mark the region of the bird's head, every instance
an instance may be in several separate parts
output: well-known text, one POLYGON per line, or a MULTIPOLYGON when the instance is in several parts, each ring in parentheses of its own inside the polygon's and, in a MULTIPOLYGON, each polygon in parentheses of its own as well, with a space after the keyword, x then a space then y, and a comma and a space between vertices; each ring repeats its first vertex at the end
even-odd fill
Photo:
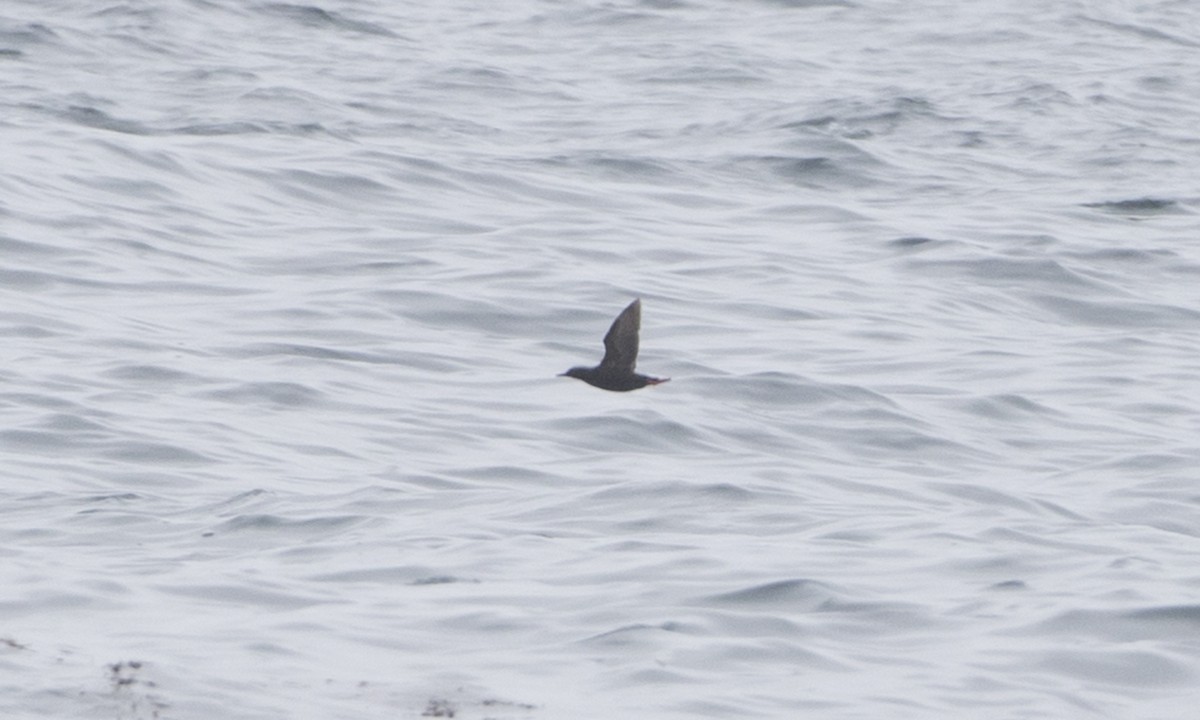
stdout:
POLYGON ((592 369, 585 367, 573 367, 568 370, 558 375, 558 376, 563 377, 561 376, 571 377, 579 379, 584 379, 587 375, 587 373, 592 369))

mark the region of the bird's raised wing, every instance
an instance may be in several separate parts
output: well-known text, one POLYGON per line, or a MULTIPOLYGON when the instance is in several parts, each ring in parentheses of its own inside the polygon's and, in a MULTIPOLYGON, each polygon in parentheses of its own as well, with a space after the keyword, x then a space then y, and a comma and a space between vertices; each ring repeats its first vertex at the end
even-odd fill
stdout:
POLYGON ((604 339, 605 354, 600 364, 600 369, 616 371, 632 372, 635 366, 639 347, 640 313, 641 309, 640 299, 634 299, 614 321, 604 339))

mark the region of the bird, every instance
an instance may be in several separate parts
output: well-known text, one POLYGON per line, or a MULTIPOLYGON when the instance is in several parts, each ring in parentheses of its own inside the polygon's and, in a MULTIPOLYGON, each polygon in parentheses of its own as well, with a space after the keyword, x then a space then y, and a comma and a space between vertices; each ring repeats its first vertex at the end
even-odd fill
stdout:
POLYGON ((605 353, 599 365, 592 367, 575 366, 558 375, 579 379, 595 387, 616 392, 626 392, 666 382, 671 378, 651 377, 634 372, 639 346, 639 334, 641 311, 641 302, 639 298, 631 302, 615 319, 604 339, 605 353))

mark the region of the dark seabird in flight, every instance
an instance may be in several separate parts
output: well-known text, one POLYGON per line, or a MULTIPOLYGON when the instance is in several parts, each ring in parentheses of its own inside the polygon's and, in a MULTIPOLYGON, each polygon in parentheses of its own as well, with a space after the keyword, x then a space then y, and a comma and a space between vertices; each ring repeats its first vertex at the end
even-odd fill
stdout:
POLYGON ((612 391, 629 391, 666 382, 670 378, 653 378, 634 372, 639 346, 639 335, 641 308, 640 299, 635 299, 618 316, 604 338, 605 355, 597 367, 574 367, 559 375, 573 377, 599 388, 612 391))

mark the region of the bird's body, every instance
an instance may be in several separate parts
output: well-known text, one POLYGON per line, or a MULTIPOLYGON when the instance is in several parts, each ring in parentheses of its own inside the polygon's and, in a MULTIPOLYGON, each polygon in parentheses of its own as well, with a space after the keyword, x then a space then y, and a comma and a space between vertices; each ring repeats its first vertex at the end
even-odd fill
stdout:
POLYGON ((620 392, 629 391, 665 382, 670 378, 655 378, 639 374, 634 371, 639 347, 640 311, 640 299, 634 299, 614 321, 604 339, 605 355, 597 367, 574 367, 560 375, 576 378, 601 389, 620 392))

